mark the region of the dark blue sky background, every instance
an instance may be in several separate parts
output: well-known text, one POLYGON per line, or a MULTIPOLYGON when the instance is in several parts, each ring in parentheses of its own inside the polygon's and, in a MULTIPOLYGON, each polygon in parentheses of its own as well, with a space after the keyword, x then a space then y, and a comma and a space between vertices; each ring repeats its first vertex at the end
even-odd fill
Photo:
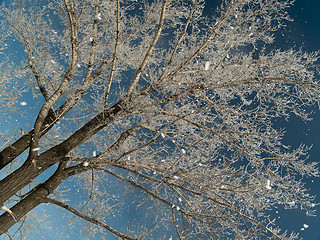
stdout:
MULTIPOLYGON (((288 22, 286 28, 280 30, 275 42, 275 47, 285 49, 293 48, 296 49, 302 49, 308 52, 320 50, 320 0, 296 0, 294 6, 289 9, 289 13, 294 22, 288 22)), ((308 109, 314 112, 312 121, 308 122, 304 122, 293 116, 288 122, 284 121, 279 122, 278 125, 286 128, 286 134, 284 139, 284 143, 292 146, 292 148, 298 147, 301 143, 314 146, 310 152, 310 161, 320 162, 320 113, 318 108, 308 109)), ((269 214, 277 218, 276 222, 282 229, 286 229, 290 232, 300 232, 300 237, 306 240, 320 240, 320 206, 316 207, 318 213, 316 217, 307 217, 304 212, 299 209, 295 210, 285 210, 281 208, 275 209, 269 214)), ((316 202, 320 203, 320 178, 309 178, 304 180, 312 195, 317 195, 316 202)), ((219 1, 211 0, 207 0, 206 14, 209 16, 213 13, 219 1)))
MULTIPOLYGON (((289 22, 286 29, 282 29, 276 40, 275 46, 285 49, 291 48, 301 48, 306 51, 316 51, 320 49, 320 0, 297 0, 295 4, 289 11, 290 15, 295 21, 289 22)), ((310 160, 320 162, 320 111, 315 107, 313 116, 314 120, 306 123, 294 117, 289 120, 289 122, 284 121, 277 124, 286 128, 287 132, 284 139, 285 143, 291 145, 293 148, 298 146, 302 143, 309 145, 313 145, 310 155, 310 160)), ((281 228, 286 229, 290 232, 292 231, 299 232, 301 237, 306 240, 320 240, 320 216, 314 217, 309 217, 305 216, 304 212, 299 210, 285 210, 280 208, 274 209, 271 213, 273 216, 278 218, 277 222, 281 228)), ((51 206, 43 205, 32 212, 35 214, 44 213, 52 216, 48 218, 49 224, 52 228, 48 229, 44 232, 44 239, 84 239, 81 235, 77 226, 68 231, 66 235, 57 229, 63 228, 67 220, 71 215, 64 211, 51 206)), ((316 202, 320 202, 320 180, 316 178, 304 179, 312 195, 318 195, 316 202)), ((209 16, 214 14, 214 10, 220 1, 214 0, 207 0, 207 6, 204 12, 209 16)), ((120 221, 110 219, 110 225, 116 228, 120 221)), ((127 209, 123 207, 123 216, 122 221, 133 216, 126 216, 127 209)), ((79 200, 82 196, 78 195, 75 190, 74 198, 79 200)), ((101 239, 101 235, 97 235, 95 239, 101 239)), ((318 213, 320 214, 320 207, 317 206, 318 213)), ((30 110, 30 105, 24 106, 30 110)), ((36 235, 33 239, 40 239, 36 235)), ((110 240, 115 238, 106 238, 110 240)))

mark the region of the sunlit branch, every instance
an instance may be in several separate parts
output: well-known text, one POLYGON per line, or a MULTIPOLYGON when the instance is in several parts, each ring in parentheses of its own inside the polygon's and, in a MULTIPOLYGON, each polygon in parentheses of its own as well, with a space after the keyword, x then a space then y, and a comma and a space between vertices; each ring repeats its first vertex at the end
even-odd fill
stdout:
POLYGON ((173 214, 171 214, 174 225, 177 235, 179 239, 180 240, 182 239, 180 232, 178 228, 178 226, 176 222, 175 213, 174 211, 176 210, 173 208, 172 207, 171 212, 173 214))
POLYGON ((39 149, 39 141, 41 134, 41 128, 48 112, 55 102, 60 98, 67 86, 71 78, 76 65, 78 49, 78 42, 77 27, 73 8, 71 3, 69 6, 65 0, 64 1, 67 13, 69 17, 71 34, 70 36, 71 40, 71 48, 72 46, 71 55, 71 60, 70 65, 64 76, 64 77, 58 88, 46 102, 42 107, 38 115, 34 125, 34 130, 31 143, 28 160, 31 161, 34 166, 36 166, 35 156, 37 156, 39 149))
MULTIPOLYGON (((247 219, 263 228, 278 238, 282 239, 270 229, 265 226, 257 221, 253 219, 242 213, 238 210, 226 199, 220 195, 217 194, 211 191, 209 192, 216 195, 224 201, 226 203, 224 203, 213 198, 207 195, 205 195, 205 192, 198 192, 189 188, 185 187, 182 186, 173 182, 170 182, 170 183, 166 180, 158 180, 141 173, 123 166, 118 166, 127 170, 151 181, 157 181, 160 183, 165 183, 169 186, 174 186, 180 189, 193 194, 201 196, 210 200, 214 202, 219 205, 226 207, 232 211, 233 211, 239 215, 243 220, 245 225, 246 225, 245 220, 243 219, 247 219)), ((151 193, 153 197, 158 199, 166 203, 171 206, 172 205, 168 201, 161 198, 148 190, 144 187, 115 173, 107 169, 100 167, 96 168, 107 172, 126 182, 130 183, 132 185, 141 189, 147 193, 149 194, 151 193)), ((188 213, 183 210, 180 209, 180 211, 188 215, 190 215, 188 213)), ((204 187, 203 187, 203 191, 204 191, 208 188, 204 187)), ((248 232, 249 231, 249 227, 247 227, 248 232)), ((161 175, 162 174, 158 172, 158 174, 160 174, 161 175)), ((214 216, 209 216, 212 217, 216 217, 214 216)))
MULTIPOLYGON (((148 146, 156 141, 157 139, 161 134, 161 132, 157 131, 157 134, 150 140, 139 146, 124 153, 115 160, 115 162, 116 162, 120 161, 123 157, 131 153, 136 152, 141 149, 148 146)), ((178 121, 179 121, 180 117, 177 117, 177 118, 173 120, 162 129, 160 130, 162 131, 166 130, 168 128, 178 121)), ((140 128, 142 128, 143 127, 149 130, 153 131, 152 129, 147 126, 143 125, 136 126, 140 128)), ((126 132, 125 131, 124 136, 126 136, 126 132)), ((136 130, 138 129, 133 129, 136 130)), ((186 115, 188 115, 187 113, 186 115)), ((117 144, 116 142, 115 144, 117 144)))
POLYGON ((138 130, 144 127, 140 125, 137 125, 121 133, 120 137, 118 138, 116 142, 115 142, 105 151, 97 155, 97 159, 100 158, 107 156, 111 154, 122 146, 122 145, 126 140, 133 132, 138 130))
POLYGON ((131 94, 138 83, 138 82, 143 71, 148 62, 148 61, 161 34, 161 33, 163 26, 165 15, 166 6, 167 0, 161 0, 163 1, 162 8, 158 25, 157 30, 153 39, 146 53, 142 62, 128 88, 126 95, 127 96, 131 95, 131 94))
POLYGON ((211 33, 208 37, 194 53, 185 61, 172 73, 171 72, 170 76, 173 76, 177 74, 189 63, 203 51, 209 44, 213 40, 216 35, 218 31, 218 30, 224 21, 227 19, 228 15, 229 8, 231 7, 232 3, 232 1, 230 1, 229 5, 225 14, 219 22, 214 28, 211 33))
POLYGON ((133 240, 137 240, 139 238, 134 238, 121 233, 117 231, 103 222, 96 219, 88 216, 80 212, 73 208, 69 205, 55 199, 53 199, 48 197, 44 200, 48 203, 51 203, 61 207, 78 216, 87 221, 92 223, 96 225, 104 228, 112 233, 117 236, 123 239, 133 240))
MULTIPOLYGON (((88 79, 91 74, 93 70, 95 58, 95 54, 98 42, 97 44, 98 25, 99 23, 98 19, 95 19, 93 24, 92 37, 91 46, 91 50, 89 56, 87 67, 87 71, 85 76, 84 79, 88 79)), ((95 16, 99 15, 98 14, 98 7, 95 7, 95 16)))
POLYGON ((11 239, 9 240, 14 240, 12 236, 11 236, 9 232, 6 232, 7 236, 11 239))
POLYGON ((156 194, 139 184, 133 181, 121 176, 122 175, 117 174, 114 172, 108 169, 103 167, 95 166, 95 169, 101 170, 108 173, 121 180, 128 183, 133 186, 137 188, 142 190, 149 195, 159 200, 167 205, 172 206, 172 204, 168 201, 162 198, 156 194))
POLYGON ((105 92, 104 108, 108 108, 109 96, 110 91, 114 73, 115 69, 117 53, 119 44, 120 26, 120 4, 119 0, 116 1, 117 8, 117 12, 116 29, 116 36, 114 50, 112 58, 112 66, 110 70, 109 80, 108 81, 105 92))

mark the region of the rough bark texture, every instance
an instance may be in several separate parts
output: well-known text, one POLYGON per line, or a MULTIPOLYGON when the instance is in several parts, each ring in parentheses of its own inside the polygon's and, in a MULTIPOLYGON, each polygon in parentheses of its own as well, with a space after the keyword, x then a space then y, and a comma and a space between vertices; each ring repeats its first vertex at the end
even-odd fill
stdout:
MULTIPOLYGON (((23 152, 30 146, 31 141, 30 141, 33 134, 33 130, 31 130, 31 131, 22 136, 16 141, 12 144, 7 147, 0 152, 0 170, 4 168, 6 166, 23 152)), ((45 135, 51 128, 51 127, 55 125, 51 124, 58 118, 53 117, 61 111, 56 111, 56 114, 50 113, 46 118, 42 127, 41 131, 41 135, 45 135)))
MULTIPOLYGON (((61 164, 54 174, 46 181, 44 183, 40 184, 28 193, 26 197, 14 206, 11 209, 11 210, 18 221, 23 217, 30 211, 40 204, 45 202, 45 198, 49 195, 58 187, 60 183, 64 181, 68 176, 67 172, 63 168, 63 164, 61 164)), ((0 216, 0 235, 6 233, 10 227, 11 227, 16 223, 12 216, 11 217, 9 213, 5 213, 0 216)))
POLYGON ((31 138, 32 132, 30 132, 21 137, 15 142, 0 152, 0 169, 4 168, 9 163, 18 156, 29 147, 31 138))
POLYGON ((67 139, 58 145, 54 147, 39 155, 36 159, 36 166, 31 161, 27 161, 19 168, 11 174, 6 177, 0 181, 0 191, 4 194, 1 194, 0 199, 0 203, 4 203, 8 199, 28 184, 35 178, 51 166, 56 163, 63 161, 63 159, 67 154, 86 140, 92 136, 107 124, 111 121, 110 115, 115 115, 120 112, 121 109, 118 104, 110 109, 108 113, 103 112, 99 114, 94 118, 82 127, 67 139))

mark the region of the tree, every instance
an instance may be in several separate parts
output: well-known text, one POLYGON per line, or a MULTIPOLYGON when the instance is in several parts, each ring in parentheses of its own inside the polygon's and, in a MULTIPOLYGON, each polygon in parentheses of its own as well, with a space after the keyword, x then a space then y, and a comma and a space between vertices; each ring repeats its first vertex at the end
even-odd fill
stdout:
MULTIPOLYGON (((9 6, 1 5, 2 29, 9 36, 2 41, 18 40, 25 49, 22 62, 6 60, 3 64, 9 73, 1 78, 1 83, 9 90, 12 77, 22 82, 23 76, 30 82, 23 88, 37 98, 39 109, 37 116, 28 116, 32 129, 20 137, 4 138, 0 161, 3 177, 0 183, 0 204, 5 211, 0 217, 0 234, 24 238, 23 227, 28 220, 27 214, 42 203, 54 204, 99 227, 102 232, 106 230, 123 239, 161 239, 160 230, 171 226, 179 239, 240 239, 266 237, 273 239, 294 239, 296 234, 288 235, 279 229, 268 216, 268 211, 279 204, 287 208, 303 208, 308 214, 313 215, 314 199, 305 189, 301 176, 319 176, 315 163, 307 161, 308 146, 302 145, 296 149, 291 149, 282 143, 284 132, 275 125, 276 120, 296 115, 305 120, 309 119, 308 107, 319 104, 320 90, 316 76, 318 53, 307 53, 296 49, 285 50, 273 49, 274 33, 290 19, 286 10, 293 2, 274 0, 224 0, 212 18, 203 17, 204 0, 186 0, 182 1, 164 0, 145 1, 123 0, 54 0, 45 6, 33 1, 14 0, 9 6), (131 226, 146 225, 138 231, 115 229, 107 224, 107 216, 132 193, 138 196, 132 205, 147 206, 150 223, 138 222, 131 226), (87 200, 78 206, 65 200, 73 195, 73 191, 65 193, 58 186, 79 180, 87 200), (122 192, 110 193, 110 186, 118 181, 122 192)), ((12 106, 17 99, 1 97, 2 101, 12 106)))

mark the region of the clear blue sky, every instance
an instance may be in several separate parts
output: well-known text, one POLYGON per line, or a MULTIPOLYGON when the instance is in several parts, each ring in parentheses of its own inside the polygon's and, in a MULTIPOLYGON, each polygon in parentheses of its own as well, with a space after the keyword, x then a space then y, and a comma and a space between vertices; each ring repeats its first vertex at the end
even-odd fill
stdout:
MULTIPOLYGON (((300 47, 306 51, 314 51, 320 49, 320 0, 297 0, 294 7, 289 10, 290 14, 294 21, 289 23, 286 29, 282 30, 283 36, 280 33, 275 45, 285 49, 289 47, 300 48, 300 47)), ((313 148, 310 153, 311 155, 310 160, 320 162, 320 113, 316 110, 313 116, 314 120, 310 122, 305 123, 296 118, 290 119, 290 121, 280 123, 287 128, 287 133, 284 139, 285 143, 295 147, 301 143, 304 143, 308 145, 312 144, 313 148)), ((272 213, 275 217, 279 217, 277 221, 281 228, 286 229, 290 232, 292 231, 299 232, 301 237, 307 240, 320 240, 320 216, 314 217, 306 217, 302 211, 296 210, 291 210, 275 209, 272 213), (304 224, 308 224, 308 228, 304 227, 304 224)), ((58 230, 66 225, 66 221, 71 215, 64 211, 51 206, 43 205, 33 211, 33 213, 45 213, 52 216, 48 218, 49 224, 47 224, 53 228, 43 231, 44 239, 68 239, 75 240, 86 239, 81 236, 77 225, 65 234, 58 230)), ((320 202, 320 183, 319 179, 310 179, 305 180, 312 194, 318 195, 317 202, 320 202)), ((110 219, 110 225, 116 228, 120 221, 129 218, 134 218, 126 213, 127 209, 123 206, 123 212, 121 220, 114 220, 110 219)), ((211 0, 207 0, 206 14, 210 15, 213 14, 216 4, 221 1, 211 0)), ((79 200, 82 196, 77 194, 75 190, 74 200, 79 200)), ((31 111, 35 110, 30 105, 24 106, 31 111)), ((37 235, 30 239, 40 239, 37 235)), ((101 235, 97 235, 95 239, 101 239, 101 235)), ((320 215, 320 209, 318 205, 318 211, 320 215)), ((64 229, 68 231, 68 226, 64 229)), ((115 238, 106 238, 110 240, 115 238)))

